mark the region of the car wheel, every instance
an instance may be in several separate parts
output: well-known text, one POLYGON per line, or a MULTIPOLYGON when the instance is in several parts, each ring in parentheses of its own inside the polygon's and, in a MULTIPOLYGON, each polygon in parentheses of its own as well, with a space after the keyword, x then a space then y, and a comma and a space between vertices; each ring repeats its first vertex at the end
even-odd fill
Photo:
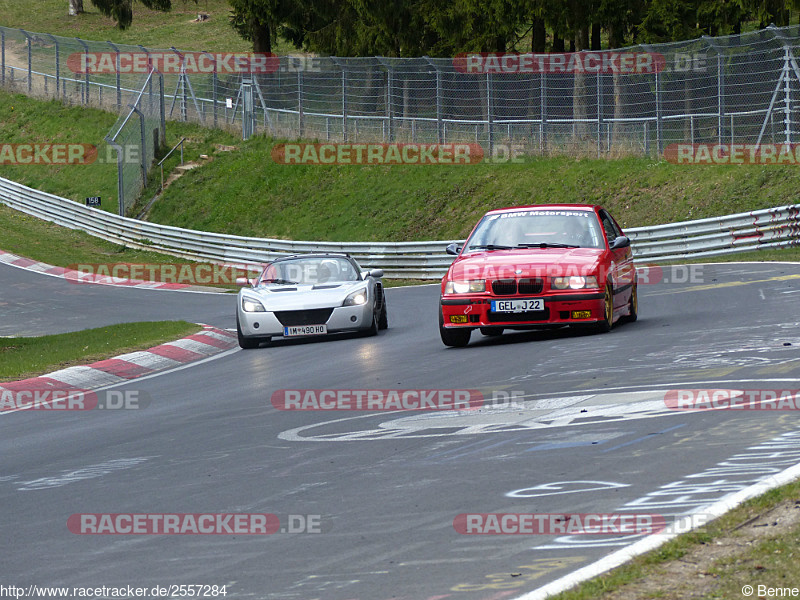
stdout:
POLYGON ((604 318, 596 326, 596 331, 603 333, 610 331, 613 324, 613 291, 611 282, 607 282, 605 290, 604 303, 604 318))
POLYGON ((504 328, 486 327, 481 327, 479 332, 485 336, 494 337, 502 335, 504 328))
POLYGON ((379 321, 378 316, 374 311, 372 317, 372 322, 370 327, 364 331, 364 336, 373 336, 378 335, 379 325, 379 321))
POLYGON ((253 349, 258 347, 261 341, 259 338, 245 337, 242 332, 237 314, 236 324, 237 326, 237 335, 239 346, 243 349, 253 349))
POLYGON ((625 320, 628 322, 635 322, 638 317, 638 296, 637 285, 635 282, 633 285, 628 307, 629 313, 625 320))
POLYGON ((471 329, 459 328, 449 329, 444 327, 443 315, 440 309, 439 318, 439 324, 440 336, 443 344, 449 347, 464 347, 468 345, 471 334, 471 329))
POLYGON ((385 292, 382 297, 382 304, 380 316, 378 322, 378 328, 384 330, 388 328, 388 318, 386 301, 385 296, 385 292))

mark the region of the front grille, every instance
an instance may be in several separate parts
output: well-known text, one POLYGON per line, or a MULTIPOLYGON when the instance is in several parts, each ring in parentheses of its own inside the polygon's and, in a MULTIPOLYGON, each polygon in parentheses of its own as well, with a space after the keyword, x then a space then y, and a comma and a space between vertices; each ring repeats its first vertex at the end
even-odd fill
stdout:
POLYGON ((333 308, 325 308, 321 309, 315 309, 292 311, 277 311, 274 313, 276 317, 283 326, 297 326, 304 325, 325 324, 332 313, 333 308))
POLYGON ((511 313, 503 313, 487 312, 487 320, 490 322, 516 322, 539 321, 544 321, 549 320, 549 308, 546 307, 544 311, 531 311, 511 313))
POLYGON ((518 281, 518 294, 537 294, 542 292, 543 288, 543 280, 540 278, 523 278, 518 281))
POLYGON ((517 284, 515 279, 499 279, 492 282, 492 292, 496 295, 514 295, 517 291, 517 284))

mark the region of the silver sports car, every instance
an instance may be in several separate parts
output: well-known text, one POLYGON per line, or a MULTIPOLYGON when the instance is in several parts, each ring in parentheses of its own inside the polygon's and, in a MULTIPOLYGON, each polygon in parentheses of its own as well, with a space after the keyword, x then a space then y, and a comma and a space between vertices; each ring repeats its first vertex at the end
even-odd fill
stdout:
POLYGON ((286 256, 269 263, 258 278, 249 281, 243 278, 236 281, 245 287, 239 291, 237 302, 237 328, 239 345, 246 349, 253 348, 275 336, 282 336, 286 338, 305 336, 322 336, 337 332, 362 331, 368 335, 376 335, 379 329, 387 329, 388 323, 385 296, 381 281, 382 269, 363 270, 353 258, 346 254, 325 253, 286 256))

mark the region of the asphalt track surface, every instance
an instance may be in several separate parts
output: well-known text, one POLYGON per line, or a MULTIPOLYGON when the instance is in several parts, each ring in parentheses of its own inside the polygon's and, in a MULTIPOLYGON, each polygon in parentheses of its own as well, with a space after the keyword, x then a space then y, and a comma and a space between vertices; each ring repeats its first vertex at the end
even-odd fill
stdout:
MULTIPOLYGON (((662 401, 667 390, 689 388, 800 389, 800 265, 762 264, 709 265, 670 275, 659 283, 640 286, 640 321, 619 326, 607 334, 587 335, 565 330, 512 333, 489 339, 474 333, 470 347, 446 349, 437 336, 437 286, 388 289, 390 329, 373 338, 345 337, 309 342, 280 342, 251 351, 232 351, 215 359, 118 387, 150 395, 152 402, 141 410, 66 412, 23 411, 0 415, 1 585, 140 586, 199 584, 226 586, 227 597, 279 600, 496 599, 518 597, 639 539, 632 536, 462 535, 452 522, 461 513, 642 513, 668 515, 690 512, 798 462, 795 437, 786 437, 779 452, 764 450, 772 439, 799 431, 796 411, 745 411, 681 412, 668 409, 662 401), (271 403, 272 393, 284 389, 480 389, 486 397, 514 394, 521 404, 464 413, 279 411, 271 403), (271 535, 78 535, 67 529, 69 515, 87 513, 270 513, 279 517, 281 530, 271 535), (299 526, 299 515, 313 520, 320 532, 290 533, 285 529, 299 526)), ((175 318, 233 328, 234 297, 77 285, 0 265, 0 334, 61 331, 118 321, 175 318)))

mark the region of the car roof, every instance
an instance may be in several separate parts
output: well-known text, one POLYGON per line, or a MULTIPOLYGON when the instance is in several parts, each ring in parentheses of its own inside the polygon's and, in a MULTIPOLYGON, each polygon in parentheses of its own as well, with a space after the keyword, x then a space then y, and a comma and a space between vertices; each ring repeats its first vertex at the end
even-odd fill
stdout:
POLYGON ((499 208, 488 211, 487 214, 494 214, 508 212, 515 212, 523 210, 558 210, 562 209, 577 210, 593 211, 601 209, 600 205, 573 203, 575 204, 566 203, 561 204, 545 204, 518 206, 499 208))

